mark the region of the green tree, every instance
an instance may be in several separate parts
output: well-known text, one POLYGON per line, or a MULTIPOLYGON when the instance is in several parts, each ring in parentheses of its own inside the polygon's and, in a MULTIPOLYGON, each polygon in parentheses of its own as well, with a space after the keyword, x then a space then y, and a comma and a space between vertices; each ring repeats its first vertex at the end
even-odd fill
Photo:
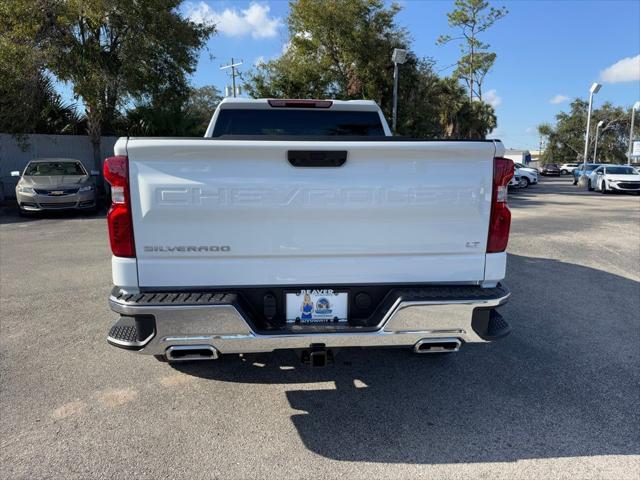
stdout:
POLYGON ((197 136, 203 136, 210 122, 212 116, 216 108, 223 98, 221 92, 215 86, 209 85, 197 88, 191 88, 184 109, 186 116, 192 119, 193 125, 193 133, 197 136))
POLYGON ((64 133, 73 134, 78 132, 82 126, 82 121, 77 112, 75 104, 62 101, 61 96, 56 92, 52 78, 37 70, 28 75, 17 77, 13 77, 8 81, 0 81, 0 131, 18 136, 31 133, 59 134, 64 133))
POLYGON ((203 136, 213 113, 223 97, 215 86, 205 86, 198 88, 189 88, 183 92, 166 92, 138 104, 128 111, 120 128, 128 134, 133 135, 178 136, 203 136))
POLYGON ((475 139, 482 139, 494 129, 497 127, 497 118, 493 108, 484 102, 474 101, 466 103, 461 115, 460 120, 461 124, 460 129, 464 134, 464 138, 475 139))
MULTIPOLYGON (((581 99, 576 99, 571 103, 569 112, 561 112, 556 115, 556 125, 543 124, 538 127, 539 134, 546 139, 546 147, 541 158, 542 163, 561 163, 583 161, 585 134, 587 120, 588 102, 581 99)), ((592 112, 588 151, 588 159, 592 162, 595 143, 595 134, 597 122, 604 121, 599 131, 598 148, 598 161, 613 163, 625 163, 628 143, 628 134, 630 126, 629 112, 608 102, 592 112)))
POLYGON ((463 111, 469 102, 464 89, 456 79, 452 77, 448 77, 441 81, 436 96, 439 102, 438 115, 439 122, 445 138, 461 137, 460 130, 460 121, 463 111))
POLYGON ((42 13, 27 2, 0 0, 0 77, 0 131, 14 134, 39 133, 73 133, 80 123, 74 104, 64 102, 56 92, 52 78, 46 73, 44 55, 41 49, 48 32, 48 26, 42 13))
POLYGON ((95 164, 100 165, 100 135, 115 132, 120 117, 119 108, 133 101, 158 96, 162 92, 186 90, 188 74, 194 72, 198 53, 206 40, 214 31, 214 27, 196 24, 182 17, 178 11, 181 0, 140 0, 133 2, 126 0, 11 0, 9 7, 2 10, 8 16, 7 23, 15 41, 35 51, 25 63, 34 65, 36 69, 45 68, 59 79, 71 83, 75 95, 84 103, 87 131, 93 144, 95 164), (37 39, 33 42, 29 37, 35 33, 37 39))
POLYGON ((400 8, 394 3, 388 9, 382 0, 299 0, 291 3, 288 21, 290 40, 288 48, 282 57, 258 66, 249 78, 248 89, 250 94, 257 96, 329 97, 347 99, 366 98, 375 100, 381 104, 390 104, 392 85, 390 54, 394 48, 407 48, 406 32, 395 24, 395 16, 400 8))
POLYGON ((454 37, 447 35, 443 35, 438 38, 437 43, 444 44, 457 40, 461 40, 460 46, 462 55, 458 61, 454 75, 463 80, 467 87, 470 100, 476 98, 482 101, 482 86, 484 79, 494 64, 496 57, 495 53, 486 51, 490 46, 479 39, 479 35, 487 30, 508 13, 506 7, 496 8, 490 7, 489 2, 485 0, 455 0, 455 8, 447 16, 450 27, 458 29, 461 35, 454 37))
POLYGON ((407 32, 396 24, 395 17, 400 8, 395 3, 388 6, 381 0, 299 0, 291 3, 288 21, 290 41, 288 47, 281 57, 257 66, 248 76, 245 89, 253 97, 298 98, 372 99, 378 103, 387 117, 392 113, 393 65, 390 55, 395 47, 409 50, 406 63, 400 66, 398 129, 400 134, 421 138, 479 138, 495 127, 495 117, 490 106, 474 107, 466 97, 464 90, 455 80, 441 79, 434 73, 430 59, 420 59, 411 51, 407 32))

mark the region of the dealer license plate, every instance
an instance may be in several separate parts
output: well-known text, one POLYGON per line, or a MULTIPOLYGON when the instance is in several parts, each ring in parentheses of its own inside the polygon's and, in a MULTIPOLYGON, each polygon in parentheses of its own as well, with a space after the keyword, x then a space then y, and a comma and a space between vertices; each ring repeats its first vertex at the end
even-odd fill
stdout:
POLYGON ((331 289, 319 289, 317 290, 301 290, 297 292, 290 293, 286 293, 286 315, 287 323, 324 323, 347 322, 348 318, 348 292, 337 292, 331 289))

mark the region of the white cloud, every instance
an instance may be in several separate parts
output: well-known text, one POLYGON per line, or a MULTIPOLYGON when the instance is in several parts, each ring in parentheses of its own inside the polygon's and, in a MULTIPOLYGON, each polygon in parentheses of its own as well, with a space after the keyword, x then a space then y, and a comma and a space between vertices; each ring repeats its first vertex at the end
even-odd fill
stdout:
POLYGON ((254 39, 273 38, 278 34, 278 29, 282 23, 280 17, 269 17, 270 7, 264 4, 253 3, 246 9, 227 8, 222 11, 217 11, 201 0, 198 4, 190 3, 185 4, 185 12, 187 17, 195 23, 215 24, 217 31, 221 34, 234 37, 242 37, 250 34, 254 39))
POLYGON ((490 105, 495 108, 499 106, 502 102, 502 98, 497 95, 497 90, 493 89, 488 91, 484 94, 483 100, 490 105))
POLYGON ((565 95, 561 94, 557 94, 549 100, 549 103, 554 104, 558 104, 563 103, 569 100, 569 97, 565 95))
POLYGON ((615 83, 636 81, 640 81, 640 54, 634 57, 627 57, 615 63, 602 71, 601 70, 600 77, 601 81, 608 83, 615 83))

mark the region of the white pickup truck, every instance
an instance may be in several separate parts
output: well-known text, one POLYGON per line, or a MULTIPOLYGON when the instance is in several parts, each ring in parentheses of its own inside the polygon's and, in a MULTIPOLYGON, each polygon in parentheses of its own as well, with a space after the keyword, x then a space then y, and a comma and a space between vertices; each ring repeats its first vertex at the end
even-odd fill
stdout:
POLYGON ((372 101, 226 99, 218 106, 204 138, 120 138, 115 146, 115 156, 105 159, 104 174, 111 187, 112 205, 107 218, 112 251, 113 289, 108 303, 119 317, 107 336, 109 344, 170 361, 217 359, 219 355, 294 349, 305 362, 317 366, 331 362, 334 350, 345 347, 406 347, 418 353, 454 352, 467 342, 487 342, 508 334, 509 326, 496 309, 507 301, 510 292, 500 284, 505 275, 507 245, 511 216, 506 204, 507 186, 514 172, 513 161, 501 157, 505 149, 499 141, 423 141, 393 137, 379 107, 372 101))

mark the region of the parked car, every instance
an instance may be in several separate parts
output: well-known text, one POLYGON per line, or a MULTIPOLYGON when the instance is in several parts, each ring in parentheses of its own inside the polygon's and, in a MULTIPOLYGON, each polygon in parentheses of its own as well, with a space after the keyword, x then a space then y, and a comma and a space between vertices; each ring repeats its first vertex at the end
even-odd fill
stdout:
POLYGON ((585 171, 587 176, 594 170, 602 164, 596 163, 588 163, 586 164, 580 164, 577 168, 573 170, 572 174, 573 182, 572 180, 573 185, 577 185, 580 177, 585 171))
POLYGON ((537 168, 529 167, 526 166, 521 163, 517 162, 514 162, 514 164, 515 168, 526 171, 528 171, 537 175, 539 174, 539 170, 537 168))
POLYGON ((520 179, 519 182, 520 182, 519 186, 522 188, 526 188, 530 185, 534 185, 538 183, 538 173, 536 169, 521 166, 521 164, 515 162, 516 171, 516 175, 518 175, 520 179))
POLYGON ((588 189, 599 191, 604 194, 614 191, 621 191, 634 192, 640 195, 640 174, 634 167, 619 165, 602 165, 593 170, 589 176, 588 189))
MULTIPOLYGON (((21 176, 19 171, 12 171, 11 175, 20 177, 15 189, 17 201, 22 215, 47 210, 67 210, 71 209, 89 211, 95 211, 97 206, 96 184, 93 177, 79 160, 66 158, 45 158, 29 161, 21 176)), ((95 176, 98 172, 92 172, 95 176)))
POLYGON ((540 170, 541 175, 558 176, 560 175, 560 169, 558 165, 554 163, 551 163, 547 164, 543 164, 540 170))
POLYGON ((565 163, 560 166, 560 174, 562 175, 566 175, 571 173, 581 164, 577 163, 565 163))
POLYGON ((219 355, 297 349, 304 362, 320 367, 332 359, 332 350, 344 347, 405 347, 416 353, 456 352, 463 344, 497 339, 509 333, 509 326, 496 310, 510 295, 504 286, 510 218, 506 188, 514 173, 513 161, 501 157, 505 150, 500 141, 429 141, 394 138, 379 107, 371 101, 227 99, 220 102, 205 135, 208 141, 185 138, 120 138, 104 164, 105 179, 112 185, 112 206, 107 217, 115 287, 109 301, 111 309, 119 314, 107 337, 109 344, 170 361, 215 360, 219 355))

